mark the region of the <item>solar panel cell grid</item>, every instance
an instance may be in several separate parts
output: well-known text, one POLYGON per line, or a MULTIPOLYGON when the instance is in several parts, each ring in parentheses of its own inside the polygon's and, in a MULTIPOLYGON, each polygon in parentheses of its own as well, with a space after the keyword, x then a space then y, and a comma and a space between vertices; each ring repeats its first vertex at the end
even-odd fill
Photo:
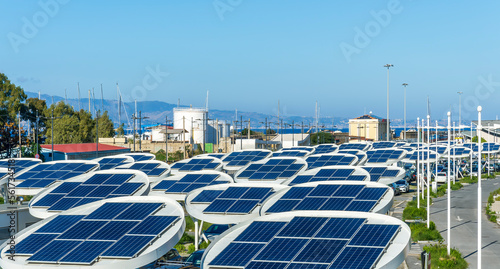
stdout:
POLYGON ((64 257, 67 253, 75 248, 83 242, 80 241, 56 240, 53 241, 37 252, 29 258, 27 260, 31 262, 35 261, 38 262, 54 263, 64 257))

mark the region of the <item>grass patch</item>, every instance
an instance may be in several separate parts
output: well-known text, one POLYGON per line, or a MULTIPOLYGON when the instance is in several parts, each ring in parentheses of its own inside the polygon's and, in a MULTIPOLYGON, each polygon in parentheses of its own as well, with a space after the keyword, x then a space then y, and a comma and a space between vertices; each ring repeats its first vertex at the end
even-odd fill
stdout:
POLYGON ((450 255, 447 255, 447 246, 442 244, 433 244, 422 247, 425 251, 431 254, 431 258, 432 260, 431 264, 431 268, 442 268, 463 269, 468 268, 468 264, 464 258, 463 258, 461 253, 455 248, 451 248, 450 255))
POLYGON ((417 241, 439 241, 443 240, 442 236, 440 234, 436 229, 434 222, 430 221, 430 225, 429 229, 425 223, 414 223, 410 224, 411 234, 412 240, 416 242, 417 241))
MULTIPOLYGON (((436 193, 435 193, 431 190, 430 196, 434 198, 440 197, 445 195, 447 191, 447 183, 445 183, 438 187, 436 193)), ((452 181, 450 188, 453 191, 455 191, 460 189, 464 186, 459 182, 453 183, 452 181)))
POLYGON ((421 208, 413 207, 406 207, 403 211, 402 219, 403 221, 408 220, 426 220, 427 218, 427 211, 425 207, 419 207, 421 208))
POLYGON ((465 183, 472 184, 477 183, 477 177, 473 176, 467 176, 465 177, 464 177, 460 179, 460 183, 465 183))

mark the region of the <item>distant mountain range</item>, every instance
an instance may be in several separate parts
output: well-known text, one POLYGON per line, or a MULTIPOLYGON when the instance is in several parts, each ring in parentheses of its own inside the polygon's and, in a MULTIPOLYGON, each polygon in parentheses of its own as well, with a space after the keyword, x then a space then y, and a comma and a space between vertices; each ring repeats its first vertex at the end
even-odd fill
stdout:
MULTIPOLYGON (((165 123, 165 118, 167 115, 170 120, 173 119, 173 110, 178 105, 159 101, 137 101, 137 110, 141 111, 142 117, 149 117, 141 122, 143 125, 165 123)), ((121 115, 119 118, 118 105, 118 101, 107 99, 102 100, 97 98, 90 101, 90 107, 92 111, 101 110, 107 110, 108 114, 117 127, 121 122, 127 126, 132 123, 131 117, 134 112, 135 102, 122 102, 121 115)), ((238 111, 238 119, 242 116, 245 121, 250 119, 252 128, 265 128, 261 122, 265 122, 266 118, 273 122, 277 120, 277 115, 273 115, 255 112, 250 112, 238 111)), ((331 129, 332 123, 335 123, 337 129, 348 128, 348 118, 336 118, 326 117, 319 119, 319 126, 326 128, 331 129)), ((235 111, 209 109, 209 118, 224 121, 231 122, 235 120, 235 111)), ((303 125, 313 124, 315 120, 314 117, 306 117, 290 115, 281 115, 280 118, 285 123, 291 124, 293 120, 297 124, 305 123, 303 125)), ((78 99, 68 98, 66 102, 76 110, 81 109, 89 110, 89 102, 89 98, 81 98, 79 103, 78 99)), ((39 98, 45 99, 48 106, 54 103, 65 100, 65 98, 58 96, 52 96, 45 94, 41 94, 39 98)), ((29 98, 38 98, 38 93, 25 91, 29 98)), ((401 125, 399 119, 394 119, 392 125, 401 125)), ((181 108, 188 108, 189 106, 180 105, 181 108)), ((410 126, 410 120, 407 125, 410 126)))

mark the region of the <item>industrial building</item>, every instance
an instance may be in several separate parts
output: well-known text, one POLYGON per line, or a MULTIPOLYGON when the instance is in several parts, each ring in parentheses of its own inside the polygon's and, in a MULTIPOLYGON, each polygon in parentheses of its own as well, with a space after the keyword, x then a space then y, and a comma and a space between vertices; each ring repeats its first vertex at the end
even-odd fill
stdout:
POLYGON ((350 140, 355 141, 359 140, 362 141, 381 141, 386 140, 387 128, 387 120, 377 116, 371 114, 367 114, 356 118, 349 120, 349 134, 350 140))

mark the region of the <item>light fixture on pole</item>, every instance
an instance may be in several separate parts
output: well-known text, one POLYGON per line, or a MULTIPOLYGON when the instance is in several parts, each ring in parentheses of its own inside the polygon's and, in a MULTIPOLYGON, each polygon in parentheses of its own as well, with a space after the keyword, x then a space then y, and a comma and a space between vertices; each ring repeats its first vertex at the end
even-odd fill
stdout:
POLYGON ((478 113, 478 124, 476 130, 477 130, 478 144, 478 190, 477 197, 478 195, 477 206, 477 216, 478 230, 477 241, 478 247, 477 254, 478 252, 477 269, 481 269, 482 247, 482 206, 481 177, 482 169, 481 164, 482 158, 481 153, 482 147, 481 134, 482 130, 481 119, 481 115, 482 107, 478 105, 477 109, 478 113))
POLYGON ((460 136, 461 128, 461 123, 462 125, 461 120, 461 97, 463 93, 462 91, 458 91, 457 93, 459 94, 459 120, 458 124, 459 128, 459 134, 460 136))
POLYGON ((416 160, 417 172, 417 208, 420 208, 420 163, 420 150, 419 152, 420 146, 420 119, 418 116, 417 121, 417 162, 416 160))
POLYGON ((448 127, 447 125, 448 133, 448 137, 447 141, 448 147, 448 156, 447 163, 448 167, 447 174, 447 183, 448 181, 447 188, 447 241, 447 254, 450 255, 451 247, 451 241, 450 243, 451 237, 451 218, 450 214, 451 206, 451 184, 450 175, 451 171, 450 162, 450 156, 451 152, 450 148, 451 144, 450 142, 451 128, 451 112, 447 112, 448 122, 448 127))
POLYGON ((427 143, 428 141, 427 150, 427 209, 427 227, 429 230, 430 226, 430 187, 431 182, 430 165, 430 152, 431 154, 430 147, 430 115, 427 115, 427 143))
POLYGON ((409 85, 406 83, 401 84, 404 86, 404 137, 404 141, 406 141, 406 87, 409 85))
POLYGON ((383 66, 387 68, 387 117, 386 121, 387 119, 386 125, 387 123, 386 132, 386 140, 389 141, 389 130, 390 132, 389 124, 390 120, 389 122, 389 68, 394 66, 391 64, 387 64, 383 66))

